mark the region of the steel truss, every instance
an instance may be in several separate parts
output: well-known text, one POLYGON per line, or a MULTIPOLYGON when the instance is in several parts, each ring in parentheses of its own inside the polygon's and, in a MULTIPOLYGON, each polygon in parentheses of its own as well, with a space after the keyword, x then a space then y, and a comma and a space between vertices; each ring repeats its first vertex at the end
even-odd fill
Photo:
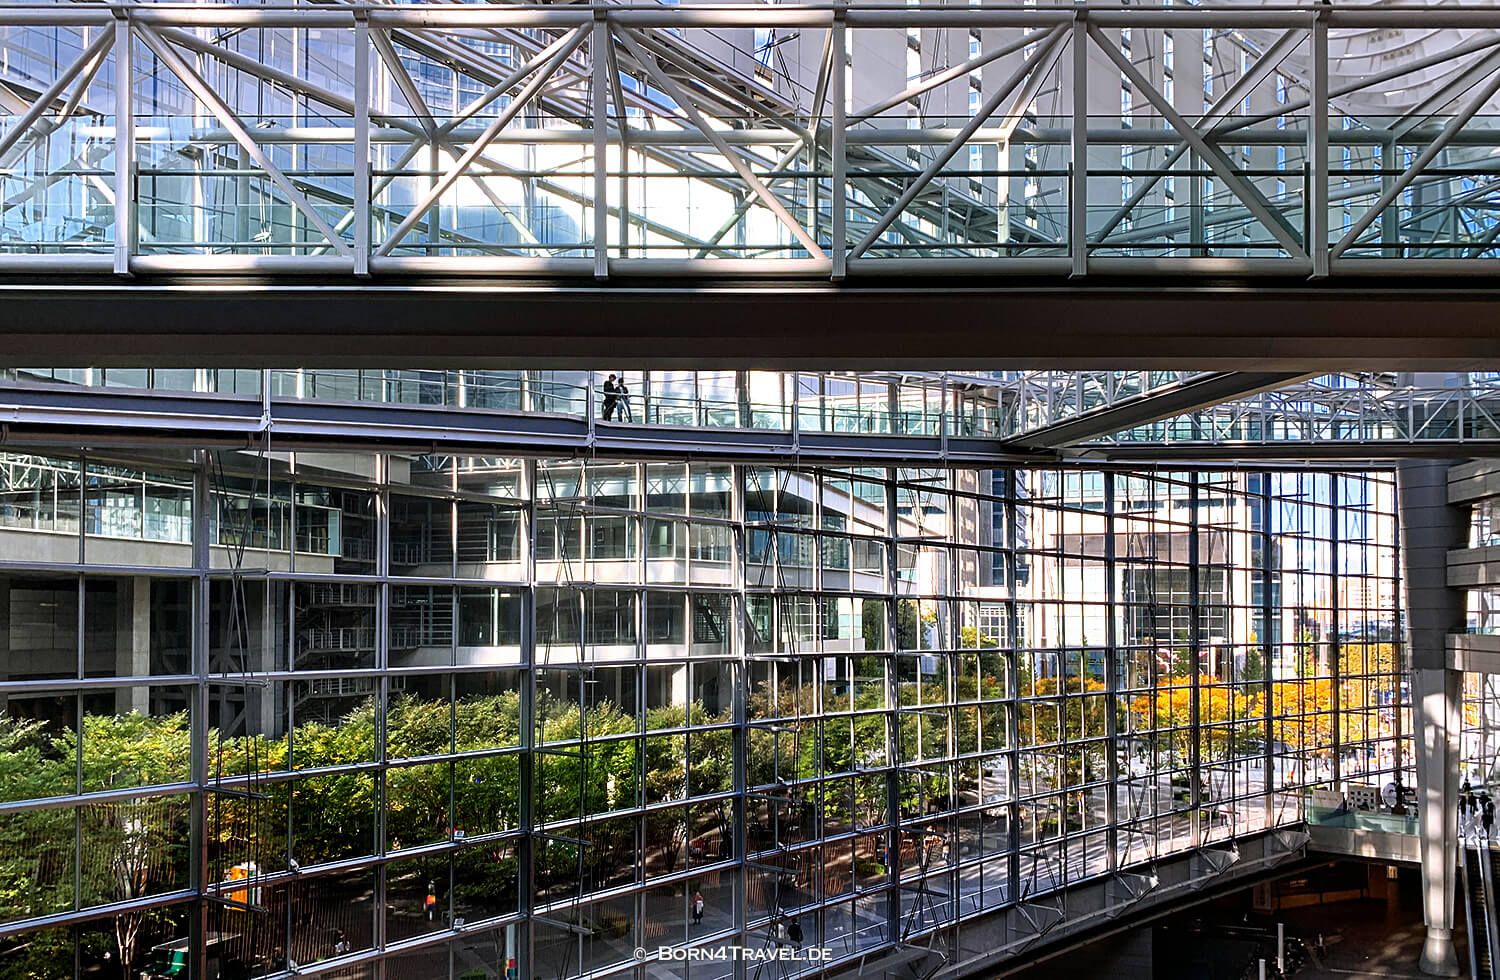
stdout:
POLYGON ((917 273, 1042 276, 1486 274, 1497 260, 1491 152, 1500 142, 1484 116, 1500 88, 1500 10, 1476 8, 889 8, 814 4, 686 7, 369 4, 337 1, 300 6, 12 5, 0 10, 0 43, 32 56, 26 76, 0 79, 9 122, 0 133, 0 271, 30 275, 283 273, 627 278, 638 275, 786 276, 817 279, 917 273), (1215 31, 1240 56, 1199 112, 1185 109, 1150 38, 1169 32, 1215 31), (1329 44, 1375 29, 1452 32, 1452 46, 1355 79, 1330 78, 1329 44), (880 43, 904 37, 922 50, 916 77, 865 70, 880 43), (1419 94, 1390 117, 1350 116, 1377 90, 1406 86, 1419 94), (1124 85, 1135 101, 1113 126, 1077 110, 1124 85), (29 45, 43 35, 77 57, 41 64, 29 45), (114 111, 130 88, 132 113, 114 111))
POLYGON ((1082 441, 1075 448, 1123 458, 1137 457, 1141 452, 1186 451, 1198 448, 1253 457, 1284 455, 1290 447, 1307 455, 1335 457, 1381 446, 1391 456, 1492 454, 1500 443, 1500 386, 1491 375, 1437 377, 1333 376, 1316 378, 1082 441))

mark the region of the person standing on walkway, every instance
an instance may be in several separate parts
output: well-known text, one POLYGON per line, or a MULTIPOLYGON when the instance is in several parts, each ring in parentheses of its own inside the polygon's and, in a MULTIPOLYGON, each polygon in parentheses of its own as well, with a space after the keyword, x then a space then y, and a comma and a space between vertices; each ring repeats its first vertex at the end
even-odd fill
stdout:
POLYGON ((602 387, 603 395, 602 411, 603 410, 603 421, 611 421, 618 407, 621 387, 615 374, 610 374, 602 387))
POLYGON ((629 401, 629 392, 622 373, 616 389, 619 409, 618 414, 620 421, 634 422, 633 415, 629 401))
POLYGON ((1483 798, 1481 819, 1484 838, 1487 842, 1491 839, 1495 810, 1493 801, 1487 794, 1483 798))
POLYGON ((692 899, 692 907, 693 921, 694 925, 701 925, 705 908, 705 901, 703 896, 699 890, 695 890, 692 899))

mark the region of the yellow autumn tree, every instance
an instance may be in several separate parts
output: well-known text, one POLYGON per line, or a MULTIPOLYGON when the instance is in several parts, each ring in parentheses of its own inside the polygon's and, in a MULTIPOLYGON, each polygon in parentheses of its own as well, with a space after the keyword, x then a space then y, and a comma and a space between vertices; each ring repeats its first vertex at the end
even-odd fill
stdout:
POLYGON ((1271 684, 1273 738, 1293 749, 1311 751, 1320 754, 1333 746, 1333 682, 1326 678, 1276 681, 1271 684))
POLYGON ((1245 734, 1244 721, 1262 717, 1262 698, 1237 687, 1219 684, 1210 675, 1200 675, 1196 686, 1192 677, 1164 677, 1152 691, 1140 694, 1130 703, 1135 728, 1137 732, 1155 731, 1160 748, 1171 747, 1174 752, 1185 756, 1191 749, 1193 710, 1195 697, 1198 711, 1198 732, 1200 752, 1207 759, 1225 758, 1247 747, 1238 743, 1245 734))

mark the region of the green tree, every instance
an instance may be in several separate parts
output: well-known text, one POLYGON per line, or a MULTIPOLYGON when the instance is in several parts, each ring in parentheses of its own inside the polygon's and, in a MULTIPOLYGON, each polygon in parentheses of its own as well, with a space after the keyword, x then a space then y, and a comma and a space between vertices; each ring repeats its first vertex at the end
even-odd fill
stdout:
MULTIPOLYGON (((23 812, 0 820, 0 918, 11 919, 41 916, 73 907, 73 814, 69 808, 23 812)), ((0 800, 44 799, 73 792, 75 779, 72 760, 64 758, 40 723, 0 717, 0 800)))
MULTIPOLYGON (((111 803, 91 804, 81 811, 84 850, 81 861, 83 900, 95 903, 127 901, 187 885, 188 849, 188 807, 181 797, 144 797, 111 803)), ((83 725, 82 788, 85 792, 118 788, 144 787, 186 781, 191 776, 191 735, 186 711, 160 716, 138 713, 85 715, 83 725)), ((114 915, 114 931, 120 965, 125 976, 134 975, 140 938, 152 912, 130 912, 114 915)), ((66 729, 53 738, 63 756, 72 756, 77 734, 66 729)))
POLYGON ((989 636, 980 637, 976 626, 965 626, 960 629, 960 638, 961 646, 966 649, 985 648, 993 648, 999 645, 997 640, 989 636))
POLYGON ((1243 671, 1242 681, 1259 681, 1265 679, 1265 669, 1263 659, 1258 646, 1252 646, 1247 649, 1243 671))
POLYGON ((867 600, 863 602, 861 617, 862 634, 865 650, 882 650, 886 648, 884 604, 873 600, 867 600))
POLYGON ((896 624, 896 637, 897 649, 908 650, 918 648, 920 623, 915 602, 904 598, 897 603, 896 624))
MULTIPOLYGON (((887 650, 887 641, 885 631, 885 604, 872 600, 864 600, 861 616, 862 635, 866 650, 887 650)), ((896 604, 896 649, 917 649, 920 625, 916 604, 911 599, 901 599, 896 604)))

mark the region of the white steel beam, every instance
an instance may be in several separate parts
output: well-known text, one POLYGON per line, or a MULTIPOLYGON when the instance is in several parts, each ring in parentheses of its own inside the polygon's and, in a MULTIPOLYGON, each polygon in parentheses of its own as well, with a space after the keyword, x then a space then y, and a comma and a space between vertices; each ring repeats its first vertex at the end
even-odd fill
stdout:
POLYGON ((1306 189, 1305 198, 1308 211, 1308 251, 1312 260, 1312 274, 1314 278, 1326 277, 1331 270, 1328 237, 1329 170, 1328 159, 1328 11, 1319 11, 1311 25, 1311 58, 1313 72, 1310 95, 1311 111, 1307 144, 1308 162, 1306 179, 1310 186, 1306 189))
MULTIPOLYGON (((352 181, 354 239, 353 256, 355 276, 368 275, 371 240, 371 149, 370 138, 370 51, 372 38, 367 19, 361 18, 356 23, 354 35, 354 163, 352 181)), ((341 238, 344 229, 337 229, 341 238)))
POLYGON ((832 173, 830 208, 831 278, 837 282, 846 276, 847 258, 847 176, 846 137, 847 133, 846 104, 848 96, 846 88, 847 36, 846 18, 841 11, 835 18, 831 31, 832 65, 832 102, 830 150, 832 173))
POLYGON ((1088 266, 1087 203, 1088 198, 1087 123, 1088 26, 1083 10, 1076 14, 1071 26, 1073 111, 1070 126, 1071 132, 1069 162, 1068 197, 1070 274, 1073 278, 1086 275, 1088 266))
MULTIPOLYGON (((611 45, 609 24, 599 11, 592 24, 592 37, 590 49, 591 73, 590 89, 593 136, 592 154, 593 176, 593 235, 594 271, 596 278, 603 279, 608 277, 608 236, 609 226, 607 165, 608 153, 607 111, 609 81, 606 71, 612 60, 605 54, 611 45)), ((624 157, 622 145, 620 186, 624 187, 624 157)))
POLYGON ((134 172, 135 152, 132 29, 129 21, 121 17, 113 23, 113 45, 116 61, 115 92, 115 176, 113 210, 114 231, 113 256, 113 270, 116 275, 128 275, 130 260, 135 244, 134 172))

